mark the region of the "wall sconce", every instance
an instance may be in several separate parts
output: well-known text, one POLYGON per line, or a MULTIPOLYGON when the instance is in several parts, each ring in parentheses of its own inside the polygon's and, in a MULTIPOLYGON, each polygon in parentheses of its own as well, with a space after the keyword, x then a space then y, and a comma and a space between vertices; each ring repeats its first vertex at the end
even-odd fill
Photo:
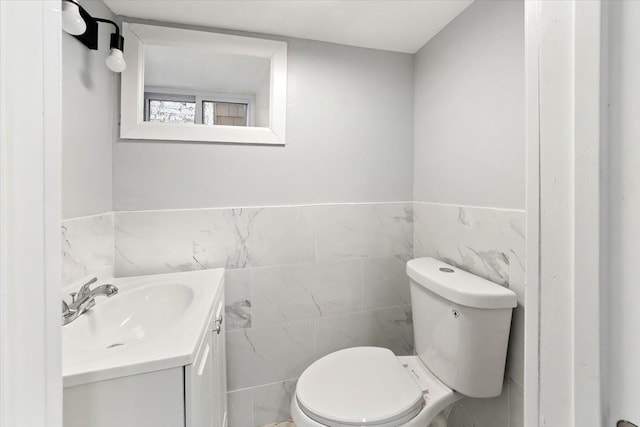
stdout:
POLYGON ((98 22, 112 24, 115 28, 115 32, 111 34, 110 45, 110 54, 106 60, 107 67, 114 72, 120 72, 124 71, 126 67, 126 63, 123 57, 124 38, 120 35, 120 30, 117 24, 110 20, 92 17, 76 0, 62 0, 62 27, 64 31, 76 38, 91 50, 98 50, 98 22))

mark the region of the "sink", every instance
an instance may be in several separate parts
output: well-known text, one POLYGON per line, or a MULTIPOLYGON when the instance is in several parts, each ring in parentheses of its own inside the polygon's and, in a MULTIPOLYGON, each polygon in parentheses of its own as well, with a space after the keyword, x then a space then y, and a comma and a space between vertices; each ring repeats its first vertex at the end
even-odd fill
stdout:
MULTIPOLYGON (((109 298, 97 297, 93 308, 62 328, 62 366, 64 387, 69 387, 193 364, 205 334, 212 328, 213 313, 214 302, 217 294, 222 291, 224 284, 224 268, 131 277, 113 278, 109 269, 98 275, 96 286, 109 283, 120 289, 118 293, 109 298)), ((90 278, 84 278, 62 290, 63 297, 76 290, 90 278)))
POLYGON ((182 284, 165 282, 138 287, 122 291, 118 294, 108 299, 98 297, 94 308, 63 328, 63 340, 66 347, 79 350, 92 351, 117 348, 132 345, 151 338, 168 329, 179 321, 188 311, 194 300, 194 293, 191 287, 182 284))

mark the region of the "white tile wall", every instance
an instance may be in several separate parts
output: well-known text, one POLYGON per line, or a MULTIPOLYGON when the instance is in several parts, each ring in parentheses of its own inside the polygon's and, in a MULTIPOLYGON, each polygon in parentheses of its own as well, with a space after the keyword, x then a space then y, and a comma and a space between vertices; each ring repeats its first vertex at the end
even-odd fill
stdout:
POLYGON ((115 273, 117 277, 121 277, 187 271, 192 271, 192 250, 193 246, 192 231, 193 212, 188 210, 182 211, 151 211, 115 213, 115 273))
POLYGON ((311 363, 329 352, 354 345, 383 345, 401 354, 412 354, 413 342, 408 283, 404 274, 404 263, 412 254, 413 223, 411 203, 301 206, 257 209, 194 211, 194 250, 195 268, 227 266, 227 315, 230 400, 236 408, 242 407, 246 415, 230 414, 230 426, 244 426, 250 404, 254 425, 261 425, 288 418, 290 397, 295 379, 311 363))
POLYGON ((524 390, 522 386, 511 380, 508 385, 509 387, 509 427, 524 427, 524 390))
POLYGON ((62 225, 64 280, 68 283, 107 266, 113 266, 117 276, 125 276, 220 267, 226 267, 226 315, 230 427, 257 426, 288 418, 289 403, 298 375, 313 361, 335 350, 358 345, 383 345, 400 355, 413 353, 413 331, 408 280, 405 274, 405 262, 412 257, 432 256, 514 289, 521 305, 514 312, 508 362, 508 378, 502 397, 485 400, 466 399, 456 406, 449 421, 453 427, 520 427, 522 423, 524 291, 524 212, 415 202, 411 203, 352 204, 230 209, 122 212, 64 221, 62 225))
POLYGON ((500 396, 494 398, 482 399, 478 399, 466 398, 457 403, 456 406, 462 406, 467 414, 474 420, 476 427, 509 427, 509 384, 507 380, 500 396))
POLYGON ((96 273, 106 268, 113 268, 114 262, 114 225, 112 212, 98 215, 65 220, 61 223, 62 241, 62 269, 63 273, 62 282, 63 287, 72 283, 88 275, 96 273))
POLYGON ((409 255, 413 254, 413 243, 412 238, 413 222, 412 205, 408 203, 388 203, 380 204, 327 205, 314 207, 316 234, 316 255, 318 260, 323 261, 341 260, 347 258, 358 258, 382 256, 409 255))
POLYGON ((415 202, 414 207, 414 235, 415 257, 432 256, 476 274, 494 282, 508 286, 516 292, 520 303, 524 303, 525 256, 525 212, 520 210, 508 210, 415 202))
POLYGON ((285 324, 227 331, 227 357, 228 387, 230 391, 272 383, 297 378, 308 365, 316 359, 315 332, 315 324, 313 320, 304 320, 285 324))
POLYGON ((252 304, 250 283, 251 273, 251 269, 237 269, 235 270, 227 270, 225 277, 226 320, 224 323, 227 330, 243 328, 250 328, 252 325, 252 304))
POLYGON ((502 393, 499 397, 488 399, 474 399, 466 398, 455 404, 448 420, 448 424, 454 427, 523 427, 524 423, 523 404, 523 393, 521 387, 511 380, 506 380, 502 393))
POLYGON ((374 309, 386 307, 406 305, 410 304, 410 289, 406 274, 406 262, 413 257, 403 255, 399 256, 373 257, 363 260, 363 309, 374 309))
POLYGON ((357 312, 344 315, 320 319, 317 322, 317 353, 319 357, 340 349, 356 346, 364 346, 369 345, 386 347, 392 350, 396 355, 408 355, 413 353, 413 326, 410 306, 392 307, 370 311, 357 312))
POLYGON ((253 394, 253 410, 254 418, 252 426, 261 426, 272 423, 276 420, 280 421, 290 419, 290 408, 291 400, 295 392, 296 381, 286 381, 278 383, 267 385, 255 388, 253 394))
POLYGON ((272 422, 288 416, 288 402, 295 380, 310 363, 328 352, 354 345, 377 345, 389 347, 398 354, 412 354, 413 343, 408 281, 404 274, 404 262, 413 255, 413 220, 412 203, 399 203, 318 205, 252 208, 117 212, 98 219, 68 221, 63 224, 65 264, 65 274, 71 277, 82 276, 95 265, 103 265, 108 259, 114 267, 116 276, 130 276, 221 267, 226 267, 226 320, 228 355, 228 381, 231 417, 231 427, 272 422))
POLYGON ((288 401, 297 377, 312 362, 328 352, 356 344, 387 346, 400 355, 413 352, 412 327, 408 283, 404 274, 404 262, 413 255, 413 215, 411 203, 380 203, 249 208, 119 212, 92 219, 70 220, 63 224, 65 264, 65 276, 76 278, 107 262, 114 267, 116 276, 130 276, 221 267, 226 267, 228 382, 232 426, 260 425, 288 417, 288 401))
POLYGON ((449 415, 448 422, 451 426, 460 427, 478 427, 472 417, 468 414, 463 405, 459 404, 455 404, 452 409, 449 415))
POLYGON ((248 388, 228 393, 228 398, 227 402, 228 406, 228 426, 256 426, 253 422, 254 417, 253 410, 253 388, 248 388))
POLYGON ((362 281, 362 262, 357 259, 330 263, 286 265, 251 269, 251 290, 253 310, 252 325, 257 326, 284 323, 297 320, 317 318, 358 311, 362 309, 363 290, 362 281))
POLYGON ((296 380, 291 380, 269 384, 262 386, 235 391, 228 394, 228 413, 230 426, 262 426, 272 424, 276 420, 284 421, 290 419, 290 403, 295 390, 296 380))
POLYGON ((414 202, 414 257, 431 256, 510 288, 518 295, 519 305, 513 313, 505 386, 501 396, 493 399, 465 399, 454 406, 449 423, 454 427, 519 427, 523 425, 522 402, 524 363, 524 302, 525 280, 525 212, 520 210, 509 210, 414 202))
POLYGON ((314 231, 312 213, 312 207, 306 206, 290 207, 249 208, 239 209, 213 209, 193 211, 194 230, 193 239, 193 258, 196 268, 214 268, 218 267, 241 268, 314 262, 314 231))

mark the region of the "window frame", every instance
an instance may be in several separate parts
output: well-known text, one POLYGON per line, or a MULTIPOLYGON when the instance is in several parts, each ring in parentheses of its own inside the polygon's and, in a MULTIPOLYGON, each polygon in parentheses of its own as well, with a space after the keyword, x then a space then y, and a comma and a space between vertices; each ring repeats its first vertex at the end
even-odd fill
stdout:
POLYGON ((124 53, 128 68, 122 73, 121 98, 121 116, 120 135, 121 139, 170 141, 183 142, 191 141, 275 145, 285 145, 287 98, 287 43, 280 41, 216 33, 212 32, 134 23, 123 22, 123 36, 129 41, 124 53), (217 125, 213 126, 197 126, 181 123, 157 123, 144 121, 144 48, 151 45, 176 46, 188 48, 202 48, 217 52, 266 58, 270 59, 269 98, 269 124, 265 127, 252 127, 217 125))

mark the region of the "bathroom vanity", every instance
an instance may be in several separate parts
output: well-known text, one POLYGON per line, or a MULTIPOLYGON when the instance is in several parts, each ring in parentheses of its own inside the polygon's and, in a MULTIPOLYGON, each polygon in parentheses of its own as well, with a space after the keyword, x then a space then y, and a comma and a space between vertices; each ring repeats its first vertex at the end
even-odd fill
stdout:
POLYGON ((224 320, 224 269, 114 279, 100 279, 98 283, 113 283, 120 291, 111 298, 97 300, 95 307, 63 328, 64 427, 222 427, 226 425, 226 381, 224 320))

